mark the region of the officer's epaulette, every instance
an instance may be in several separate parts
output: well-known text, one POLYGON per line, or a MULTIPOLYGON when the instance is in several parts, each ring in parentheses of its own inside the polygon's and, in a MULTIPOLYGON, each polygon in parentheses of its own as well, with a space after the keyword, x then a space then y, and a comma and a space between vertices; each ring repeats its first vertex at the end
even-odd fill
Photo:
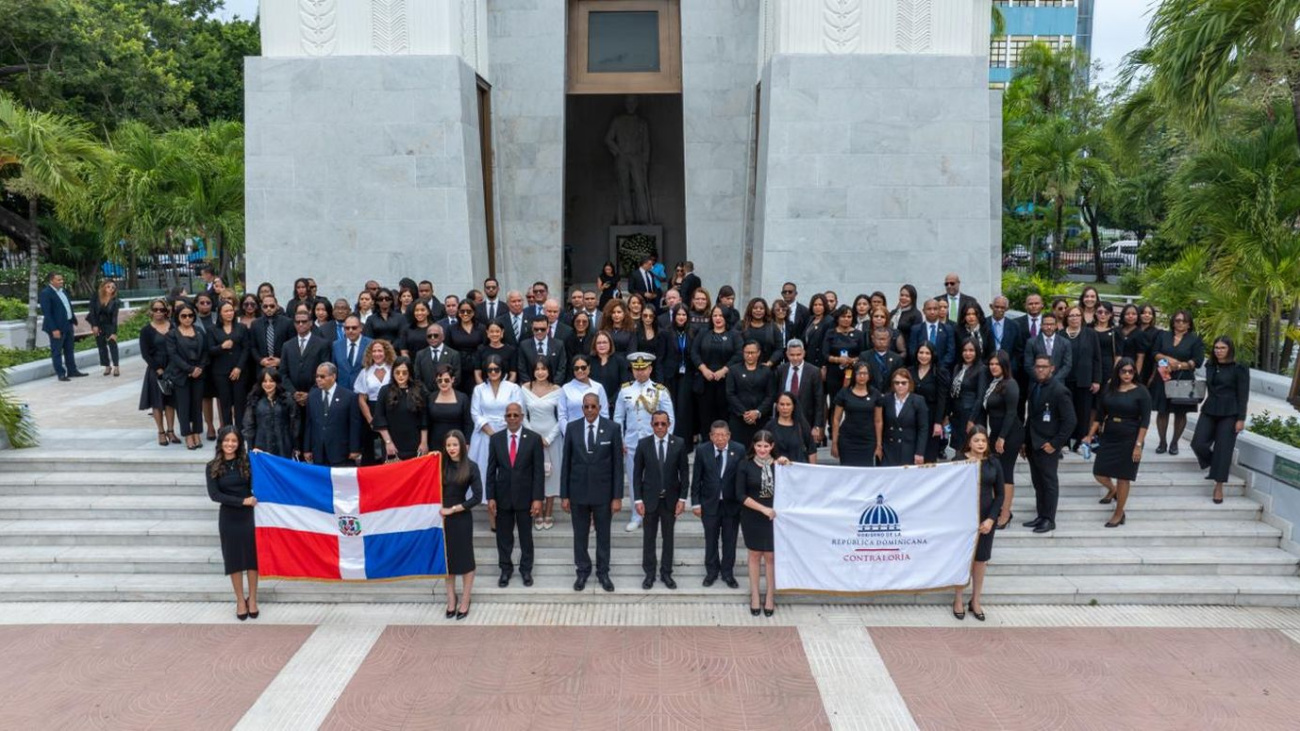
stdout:
POLYGON ((667 390, 665 386, 664 385, 659 383, 655 383, 656 388, 661 391, 665 391, 667 390))
POLYGON ((633 385, 634 382, 626 382, 622 384, 620 388, 626 388, 633 385))

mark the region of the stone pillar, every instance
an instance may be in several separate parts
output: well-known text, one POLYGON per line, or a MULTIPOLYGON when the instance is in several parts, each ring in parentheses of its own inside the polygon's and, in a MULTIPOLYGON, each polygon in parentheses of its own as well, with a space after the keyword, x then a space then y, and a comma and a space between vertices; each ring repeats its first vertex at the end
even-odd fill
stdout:
POLYGON ((771 55, 763 69, 752 289, 768 298, 776 295, 783 280, 797 281, 803 294, 834 288, 845 303, 858 294, 881 290, 894 302, 901 283, 913 283, 923 298, 940 294, 945 271, 961 274, 964 290, 986 302, 1000 287, 999 246, 1000 186, 994 170, 1000 154, 991 122, 1001 114, 987 83, 988 1, 963 0, 788 0, 775 10, 779 20, 771 55))

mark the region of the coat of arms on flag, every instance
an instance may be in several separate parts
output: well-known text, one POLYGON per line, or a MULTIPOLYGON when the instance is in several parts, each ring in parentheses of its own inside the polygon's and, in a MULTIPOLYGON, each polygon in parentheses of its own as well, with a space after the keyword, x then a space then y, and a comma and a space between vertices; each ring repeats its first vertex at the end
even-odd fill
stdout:
POLYGON ((403 462, 359 468, 332 468, 301 463, 263 453, 250 454, 252 466, 258 560, 262 577, 344 581, 438 577, 447 575, 442 515, 440 454, 403 462))

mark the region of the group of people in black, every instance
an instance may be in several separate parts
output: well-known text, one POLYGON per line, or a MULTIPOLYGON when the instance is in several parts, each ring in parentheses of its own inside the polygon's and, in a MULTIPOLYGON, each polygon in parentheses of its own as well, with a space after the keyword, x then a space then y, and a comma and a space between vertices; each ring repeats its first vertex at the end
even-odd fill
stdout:
MULTIPOLYGON (((688 506, 704 522, 706 582, 739 587, 733 572, 739 527, 750 550, 751 610, 773 612, 771 567, 772 465, 782 460, 816 462, 822 446, 843 466, 919 465, 948 457, 981 459, 982 511, 971 603, 954 603, 954 614, 981 613, 978 598, 994 532, 1010 523, 1016 459, 1025 457, 1036 492, 1036 516, 1023 525, 1043 534, 1056 529, 1059 461, 1064 450, 1095 450, 1094 473, 1116 508, 1106 527, 1121 526, 1153 409, 1162 451, 1176 454, 1192 401, 1165 396, 1165 382, 1191 379, 1205 357, 1189 313, 1175 312, 1163 331, 1151 306, 1115 308, 1087 287, 1077 301, 1026 298, 1024 316, 1009 318, 1007 298, 998 296, 985 308, 949 273, 939 294, 922 298, 911 284, 901 286, 892 308, 885 293, 862 294, 846 305, 830 290, 802 300, 790 281, 771 302, 757 297, 738 307, 730 286, 712 296, 686 261, 668 279, 652 257, 622 280, 607 265, 593 290, 573 289, 562 305, 542 281, 525 290, 503 292, 494 277, 464 296, 437 297, 432 282, 403 279, 394 290, 369 281, 355 297, 331 301, 317 294, 312 279, 298 279, 285 306, 268 282, 241 298, 211 293, 154 302, 140 345, 148 368, 140 407, 153 410, 161 445, 170 442, 173 407, 191 449, 201 444, 205 413, 251 448, 328 465, 377 463, 440 451, 454 463, 462 463, 464 501, 443 509, 453 517, 486 502, 498 537, 502 587, 513 579, 514 535, 519 537, 523 584, 532 585, 532 530, 549 530, 555 497, 573 517, 578 591, 592 574, 609 591, 610 517, 621 510, 627 476, 631 531, 645 525, 644 589, 659 581, 673 589, 673 523, 688 506), (587 554, 590 529, 596 530, 596 561, 587 554), (759 588, 765 562, 768 593, 760 603, 759 588)), ((1230 340, 1219 337, 1212 348, 1208 399, 1192 445, 1214 480, 1217 503, 1246 406, 1249 370, 1236 364, 1230 340)), ((456 541, 448 529, 449 569, 466 577, 460 596, 448 581, 448 617, 467 613, 474 568, 469 521, 456 541)))

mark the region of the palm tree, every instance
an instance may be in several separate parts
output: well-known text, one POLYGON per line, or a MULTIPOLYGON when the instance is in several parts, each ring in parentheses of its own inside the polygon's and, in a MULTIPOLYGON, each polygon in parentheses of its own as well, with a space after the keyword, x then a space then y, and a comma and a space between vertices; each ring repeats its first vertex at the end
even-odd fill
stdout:
POLYGON ((1174 113, 1184 116, 1200 132, 1213 131, 1220 119, 1219 106, 1225 94, 1248 77, 1259 78, 1286 94, 1293 111, 1294 143, 1300 145, 1300 31, 1296 30, 1300 15, 1300 0, 1164 0, 1153 15, 1149 33, 1150 54, 1144 55, 1152 70, 1151 85, 1155 98, 1174 113))
POLYGON ((91 135, 87 126, 65 116, 30 110, 20 105, 7 95, 0 92, 0 165, 0 169, 16 168, 19 175, 6 181, 6 189, 28 200, 27 225, 20 226, 13 222, 17 215, 5 210, 5 233, 27 242, 29 255, 27 348, 34 348, 36 339, 38 271, 41 249, 45 241, 38 225, 41 198, 58 203, 71 200, 85 190, 87 170, 105 160, 104 151, 91 135))
POLYGON ((218 272, 229 282, 230 255, 242 253, 244 222, 244 146, 243 125, 236 122, 214 122, 208 128, 179 130, 168 135, 173 148, 178 153, 170 157, 165 167, 172 193, 168 205, 168 218, 176 228, 202 234, 211 245, 218 258, 218 272))

